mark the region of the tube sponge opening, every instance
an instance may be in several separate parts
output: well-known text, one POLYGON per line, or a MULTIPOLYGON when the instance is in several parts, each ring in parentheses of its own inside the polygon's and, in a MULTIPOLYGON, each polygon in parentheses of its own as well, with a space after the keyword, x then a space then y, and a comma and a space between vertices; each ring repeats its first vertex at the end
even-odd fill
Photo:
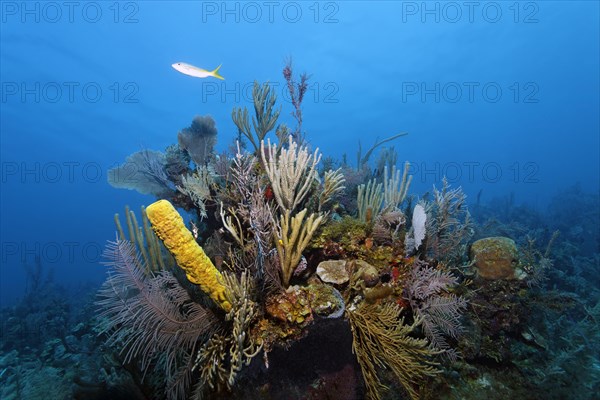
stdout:
POLYGON ((186 227, 181 216, 168 200, 160 200, 146 207, 147 216, 157 236, 162 240, 166 248, 172 253, 180 267, 184 270, 189 281, 198 285, 206 293, 223 309, 228 313, 231 309, 231 305, 227 299, 226 292, 221 273, 214 265, 195 240, 192 234, 186 227))

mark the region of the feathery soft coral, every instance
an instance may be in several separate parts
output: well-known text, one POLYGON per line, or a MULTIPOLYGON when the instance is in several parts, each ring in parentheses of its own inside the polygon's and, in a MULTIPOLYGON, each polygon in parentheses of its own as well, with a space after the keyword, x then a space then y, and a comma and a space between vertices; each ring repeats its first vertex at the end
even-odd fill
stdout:
POLYGON ((466 307, 467 301, 462 297, 448 292, 449 288, 457 283, 457 278, 450 273, 433 267, 423 261, 417 260, 414 264, 407 282, 406 292, 413 311, 422 321, 423 329, 433 348, 443 351, 451 359, 455 359, 457 355, 456 351, 452 349, 446 339, 447 335, 456 339, 462 331, 461 318, 461 313, 466 307))

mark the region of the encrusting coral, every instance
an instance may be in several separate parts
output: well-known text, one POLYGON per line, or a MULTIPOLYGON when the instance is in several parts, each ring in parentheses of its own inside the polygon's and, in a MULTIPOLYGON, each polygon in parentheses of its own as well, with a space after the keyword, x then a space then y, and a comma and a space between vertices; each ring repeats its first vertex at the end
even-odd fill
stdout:
POLYGON ((179 266, 184 270, 189 281, 199 285, 203 291, 209 295, 217 304, 227 312, 231 310, 231 305, 227 298, 222 276, 195 240, 191 232, 186 228, 182 218, 168 200, 160 200, 146 207, 147 215, 155 232, 175 258, 179 266))

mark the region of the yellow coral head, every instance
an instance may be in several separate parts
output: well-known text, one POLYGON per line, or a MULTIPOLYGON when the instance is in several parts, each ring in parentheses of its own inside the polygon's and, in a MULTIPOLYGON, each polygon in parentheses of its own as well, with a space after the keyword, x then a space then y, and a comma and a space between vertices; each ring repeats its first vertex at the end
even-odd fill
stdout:
POLYGON ((157 236, 162 240, 165 246, 174 256, 179 266, 184 270, 189 281, 197 285, 206 293, 222 308, 228 313, 231 309, 231 305, 226 297, 226 291, 221 273, 214 265, 195 240, 192 234, 186 227, 181 216, 168 200, 160 200, 146 207, 147 216, 157 236))

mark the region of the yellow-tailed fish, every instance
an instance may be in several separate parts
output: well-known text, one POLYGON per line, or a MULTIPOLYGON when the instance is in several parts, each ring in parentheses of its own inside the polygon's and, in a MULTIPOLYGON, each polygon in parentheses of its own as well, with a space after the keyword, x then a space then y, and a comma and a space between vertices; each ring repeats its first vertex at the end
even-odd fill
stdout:
POLYGON ((201 78, 212 77, 224 80, 224 78, 218 72, 221 66, 220 64, 215 70, 208 71, 183 62, 173 63, 172 67, 176 70, 186 75, 201 78))

